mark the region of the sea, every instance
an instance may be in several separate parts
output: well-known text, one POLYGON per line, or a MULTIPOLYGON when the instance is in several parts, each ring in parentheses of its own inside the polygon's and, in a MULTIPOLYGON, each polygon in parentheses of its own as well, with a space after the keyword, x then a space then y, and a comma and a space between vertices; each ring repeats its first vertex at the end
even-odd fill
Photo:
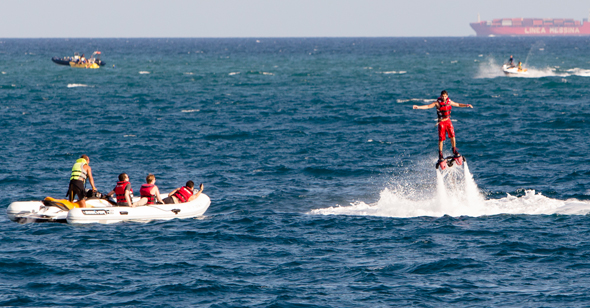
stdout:
MULTIPOLYGON (((0 39, 0 193, 0 306, 35 307, 495 307, 588 307, 590 298, 590 37, 426 37, 422 38, 218 38, 0 39), (105 194, 113 189, 120 173, 127 173, 136 194, 149 173, 155 174, 160 191, 169 192, 191 180, 202 184, 212 203, 202 217, 178 220, 80 225, 61 223, 18 223, 8 220, 5 209, 13 202, 65 197, 73 163, 83 154, 88 155, 97 189, 105 194), (444 89, 455 102, 474 106, 451 110, 457 146, 467 163, 437 171, 438 147, 435 109, 415 110, 412 106, 432 104, 444 89), (84 53, 86 57, 99 50, 106 65, 97 70, 55 65, 50 58, 84 53), (500 67, 511 55, 529 71, 521 76, 505 76, 500 67)), ((445 155, 451 155, 450 140, 444 142, 445 155)))

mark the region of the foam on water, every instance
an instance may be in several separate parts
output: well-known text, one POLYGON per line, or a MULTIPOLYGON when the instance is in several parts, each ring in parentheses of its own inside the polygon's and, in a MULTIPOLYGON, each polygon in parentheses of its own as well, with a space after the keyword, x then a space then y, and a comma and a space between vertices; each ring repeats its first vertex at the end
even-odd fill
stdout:
POLYGON ((584 77, 590 77, 590 69, 572 68, 574 69, 571 69, 565 70, 572 75, 584 77))
POLYGON ((404 71, 385 71, 383 72, 378 72, 376 73, 387 74, 404 74, 408 72, 404 71))
POLYGON ((479 63, 478 71, 475 77, 476 78, 494 78, 498 77, 505 76, 505 75, 501 69, 502 65, 497 63, 496 62, 494 58, 488 58, 487 61, 479 63))
MULTIPOLYGON (((527 70, 528 74, 520 74, 506 75, 502 70, 502 64, 498 63, 494 58, 488 58, 487 61, 481 62, 479 64, 478 72, 476 73, 475 78, 494 78, 499 77, 522 78, 531 78, 554 77, 567 77, 572 75, 576 75, 576 73, 569 72, 556 72, 556 67, 549 67, 539 68, 532 66, 523 65, 527 70)), ((588 73, 590 77, 590 71, 582 70, 581 69, 580 73, 588 73)))
POLYGON ((398 185, 394 188, 385 188, 380 194, 380 198, 375 204, 370 204, 360 201, 353 203, 349 206, 339 206, 312 210, 309 214, 340 215, 380 216, 389 217, 414 217, 425 216, 440 217, 445 215, 456 216, 481 216, 503 214, 528 214, 532 215, 547 214, 561 214, 582 215, 590 213, 590 202, 574 200, 559 200, 546 197, 532 190, 527 190, 524 196, 516 197, 509 194, 504 198, 485 200, 475 182, 465 161, 463 168, 459 167, 448 168, 442 172, 436 169, 436 182, 435 187, 425 186, 421 189, 413 189, 420 186, 418 182, 413 185, 398 185))
POLYGON ((527 70, 528 74, 508 75, 506 76, 508 77, 521 78, 531 78, 554 77, 566 77, 571 75, 567 73, 557 73, 555 68, 548 67, 544 68, 540 68, 528 67, 527 70))
POLYGON ((139 71, 139 74, 150 74, 150 72, 148 71, 139 71))
POLYGON ((83 87, 88 87, 88 85, 84 84, 68 84, 67 86, 68 88, 83 87))
POLYGON ((436 101, 436 99, 424 99, 412 98, 410 99, 396 99, 397 103, 415 102, 429 103, 432 102, 436 101))

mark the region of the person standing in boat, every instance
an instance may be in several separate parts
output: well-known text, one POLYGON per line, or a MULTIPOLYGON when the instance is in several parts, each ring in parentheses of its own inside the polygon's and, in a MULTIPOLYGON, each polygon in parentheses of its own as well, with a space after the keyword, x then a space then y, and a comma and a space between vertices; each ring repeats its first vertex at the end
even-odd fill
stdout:
POLYGON ((132 202, 133 192, 130 182, 129 176, 125 173, 121 173, 118 177, 119 181, 113 190, 107 194, 107 197, 111 197, 114 193, 117 201, 117 206, 125 206, 136 207, 132 202))
POLYGON ((511 54, 509 61, 509 63, 510 67, 514 67, 514 62, 513 64, 514 60, 512 55, 511 54))
POLYGON ((73 203, 74 197, 78 196, 77 203, 82 209, 86 207, 85 197, 86 199, 85 186, 85 182, 87 178, 92 187, 92 191, 96 191, 96 189, 93 178, 92 174, 92 170, 89 164, 90 158, 85 154, 78 158, 72 168, 69 186, 67 194, 68 200, 73 203))
POLYGON ((175 204, 189 202, 195 200, 200 195, 203 190, 203 184, 200 184, 200 190, 196 193, 194 193, 194 182, 189 180, 185 186, 176 189, 170 193, 169 193, 168 197, 162 201, 166 204, 175 204))
POLYGON ((161 198, 160 194, 159 189, 155 184, 156 180, 155 176, 153 174, 149 174, 146 178, 146 184, 142 184, 140 189, 140 193, 141 199, 133 205, 135 206, 150 205, 154 205, 156 201, 159 203, 165 203, 161 198))

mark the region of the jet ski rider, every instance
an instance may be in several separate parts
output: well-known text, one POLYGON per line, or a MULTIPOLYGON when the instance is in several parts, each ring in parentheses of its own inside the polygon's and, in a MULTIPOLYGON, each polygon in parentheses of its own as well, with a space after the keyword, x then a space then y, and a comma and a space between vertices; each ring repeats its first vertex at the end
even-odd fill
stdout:
POLYGON ((509 61, 509 63, 510 67, 514 67, 514 60, 512 55, 511 54, 509 61))
POLYGON ((89 165, 90 158, 85 154, 78 158, 72 168, 70 181, 68 190, 67 194, 69 202, 73 202, 75 195, 78 199, 77 204, 82 208, 86 207, 85 197, 86 199, 85 186, 85 182, 87 178, 92 187, 93 192, 95 192, 96 188, 94 184, 91 167, 89 165))
POLYGON ((462 104, 451 101, 446 90, 443 90, 440 97, 432 104, 419 106, 417 105, 413 105, 413 109, 428 109, 436 107, 438 116, 438 125, 437 123, 439 139, 439 163, 444 159, 443 152, 443 143, 445 139, 445 135, 448 135, 451 140, 453 154, 457 157, 461 157, 456 147, 454 128, 450 119, 450 115, 452 107, 466 107, 473 108, 472 104, 462 104))

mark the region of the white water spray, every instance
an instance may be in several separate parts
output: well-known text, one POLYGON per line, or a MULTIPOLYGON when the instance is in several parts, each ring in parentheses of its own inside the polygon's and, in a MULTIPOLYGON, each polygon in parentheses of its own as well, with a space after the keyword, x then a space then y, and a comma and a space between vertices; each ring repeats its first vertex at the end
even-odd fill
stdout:
POLYGON ((575 71, 557 72, 555 67, 548 67, 540 68, 525 66, 527 70, 528 74, 522 74, 506 75, 502 70, 502 64, 499 64, 496 60, 492 58, 488 58, 487 61, 479 63, 478 71, 474 78, 495 78, 499 77, 518 78, 532 78, 555 77, 567 77, 573 75, 583 76, 587 71, 579 69, 575 71))
POLYGON ((358 201, 346 206, 337 206, 309 211, 310 214, 377 216, 392 217, 414 217, 425 216, 440 217, 444 215, 457 216, 479 216, 503 214, 571 214, 582 215, 590 213, 590 201, 585 201, 552 199, 537 193, 533 190, 527 190, 524 196, 517 197, 507 194, 505 198, 485 200, 465 162, 462 167, 456 166, 448 168, 442 172, 436 170, 436 180, 430 170, 420 172, 411 177, 409 183, 404 179, 399 179, 396 187, 386 188, 381 191, 379 201, 373 204, 358 201), (436 181, 424 184, 424 180, 436 181), (423 175, 416 179, 415 175, 423 175))

